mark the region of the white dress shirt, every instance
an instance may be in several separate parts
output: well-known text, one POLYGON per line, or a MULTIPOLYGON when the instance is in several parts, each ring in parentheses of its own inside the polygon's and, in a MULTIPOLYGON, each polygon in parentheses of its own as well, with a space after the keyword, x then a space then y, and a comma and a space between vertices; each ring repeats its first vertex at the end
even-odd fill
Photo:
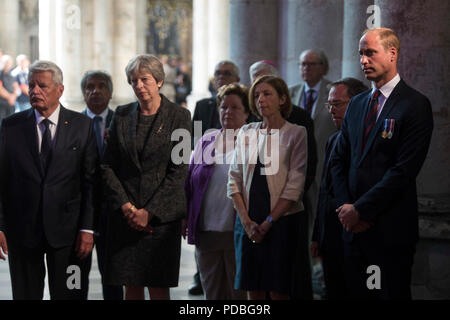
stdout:
MULTIPOLYGON (((397 74, 397 75, 391 80, 384 85, 379 89, 381 93, 378 98, 379 108, 378 106, 377 116, 377 120, 382 111, 383 108, 386 101, 389 97, 397 84, 399 83, 401 79, 398 73, 397 74)), ((372 96, 376 90, 377 90, 374 84, 372 82, 372 96)))

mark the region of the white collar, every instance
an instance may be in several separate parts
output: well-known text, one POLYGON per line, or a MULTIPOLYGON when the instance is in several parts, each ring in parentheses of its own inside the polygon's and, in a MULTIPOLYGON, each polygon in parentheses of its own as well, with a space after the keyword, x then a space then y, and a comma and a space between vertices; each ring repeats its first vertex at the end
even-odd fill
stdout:
POLYGON ((101 116, 103 121, 107 116, 108 112, 108 107, 105 108, 105 109, 102 113, 98 114, 93 113, 89 108, 90 107, 86 107, 86 114, 89 118, 93 119, 96 116, 101 116))
MULTIPOLYGON (((383 96, 387 99, 390 95, 394 89, 396 85, 400 82, 401 79, 398 73, 397 73, 395 77, 385 84, 380 88, 379 89, 383 96)), ((377 90, 373 83, 372 84, 372 94, 377 90)))
MULTIPOLYGON (((57 126, 59 117, 60 109, 60 105, 58 105, 58 106, 54 111, 47 119, 51 121, 50 122, 56 126, 57 126)), ((46 118, 40 114, 35 108, 34 111, 36 120, 36 124, 38 125, 46 118)))
POLYGON ((305 93, 309 91, 308 90, 312 89, 315 90, 316 93, 319 93, 322 80, 322 78, 314 87, 310 88, 308 84, 305 81, 305 89, 304 91, 305 93))

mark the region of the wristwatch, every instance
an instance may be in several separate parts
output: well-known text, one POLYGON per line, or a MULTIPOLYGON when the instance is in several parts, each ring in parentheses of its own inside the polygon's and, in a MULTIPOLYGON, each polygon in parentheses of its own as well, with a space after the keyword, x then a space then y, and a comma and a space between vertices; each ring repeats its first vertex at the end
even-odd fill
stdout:
POLYGON ((273 223, 274 222, 272 216, 268 215, 265 220, 266 221, 270 223, 273 223))

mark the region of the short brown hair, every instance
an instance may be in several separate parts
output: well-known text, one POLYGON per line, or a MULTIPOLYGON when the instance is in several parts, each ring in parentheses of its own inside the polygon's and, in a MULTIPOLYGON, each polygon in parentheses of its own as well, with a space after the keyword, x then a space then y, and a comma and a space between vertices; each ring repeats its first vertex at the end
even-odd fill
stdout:
POLYGON ((244 107, 246 113, 250 114, 251 113, 249 105, 248 94, 248 87, 245 86, 241 84, 235 83, 230 83, 232 84, 225 85, 219 88, 216 97, 217 106, 220 107, 221 104, 225 96, 233 94, 238 96, 241 100, 244 107))
POLYGON ((249 103, 251 112, 255 115, 260 119, 262 119, 262 117, 259 113, 256 107, 254 99, 254 95, 256 86, 262 83, 266 83, 275 89, 280 99, 284 94, 285 98, 285 102, 280 107, 280 112, 283 118, 286 119, 288 118, 292 110, 292 105, 289 90, 284 80, 279 77, 274 76, 270 75, 264 75, 257 78, 253 84, 250 90, 249 95, 249 103))
POLYGON ((392 29, 388 28, 375 28, 373 29, 367 29, 364 31, 362 36, 366 35, 367 33, 374 32, 379 36, 380 40, 381 43, 384 49, 387 50, 392 47, 393 47, 397 50, 397 54, 399 54, 400 50, 400 42, 399 38, 395 32, 392 29))

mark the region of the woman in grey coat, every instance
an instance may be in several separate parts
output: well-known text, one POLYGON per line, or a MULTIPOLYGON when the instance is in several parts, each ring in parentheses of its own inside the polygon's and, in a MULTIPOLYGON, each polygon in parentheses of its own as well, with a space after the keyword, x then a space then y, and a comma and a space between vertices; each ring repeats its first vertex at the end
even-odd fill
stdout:
POLYGON ((187 172, 187 164, 176 164, 171 158, 172 150, 179 142, 171 140, 172 132, 177 129, 186 129, 189 134, 191 126, 189 111, 167 100, 159 91, 164 81, 164 71, 161 63, 155 56, 144 54, 131 59, 126 68, 127 78, 135 93, 138 101, 117 108, 108 133, 104 158, 101 166, 108 204, 110 208, 106 274, 106 283, 126 286, 125 299, 144 299, 144 287, 148 287, 150 299, 170 299, 169 287, 174 287, 178 285, 181 243, 181 219, 185 216, 186 206, 183 185, 187 172))

